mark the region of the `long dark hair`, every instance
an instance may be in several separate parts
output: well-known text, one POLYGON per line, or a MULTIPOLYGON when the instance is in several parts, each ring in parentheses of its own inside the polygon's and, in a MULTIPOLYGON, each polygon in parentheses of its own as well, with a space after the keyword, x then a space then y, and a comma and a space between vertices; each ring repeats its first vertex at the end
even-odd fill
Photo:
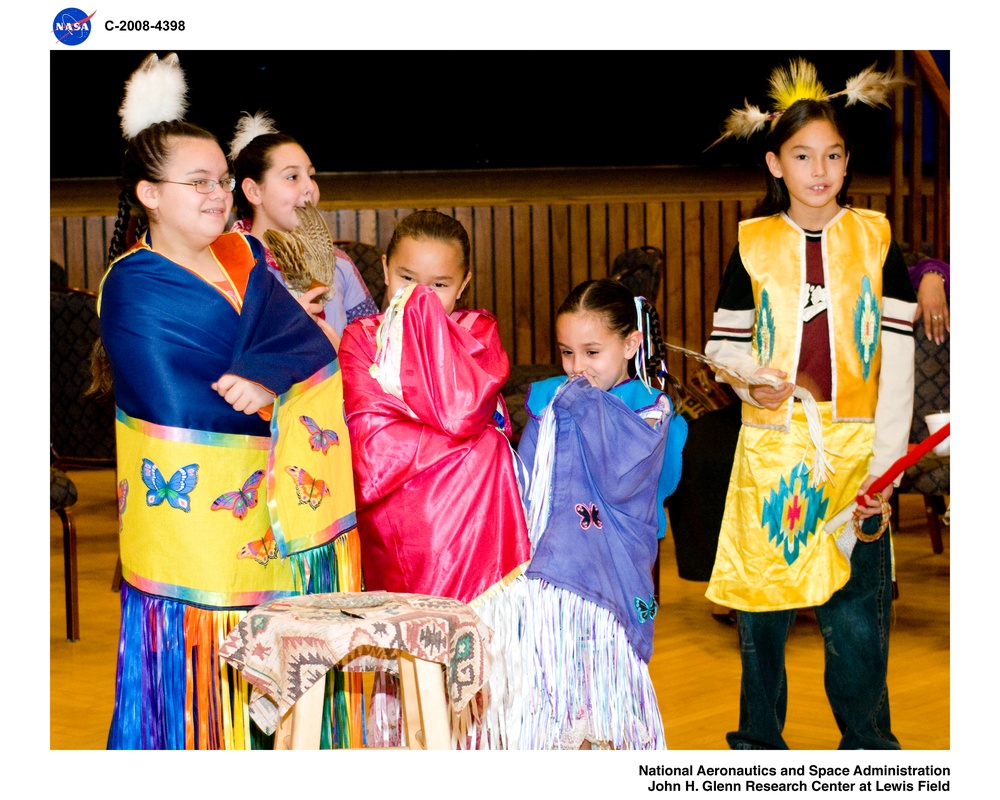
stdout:
MULTIPOLYGON (((621 282, 612 278, 602 278, 583 282, 573 289, 558 309, 556 316, 583 312, 599 314, 609 330, 624 339, 639 328, 635 295, 621 282)), ((644 363, 648 374, 658 375, 665 360, 667 347, 663 343, 658 314, 651 302, 642 296, 641 301, 642 313, 645 317, 643 346, 645 355, 644 363)), ((635 377, 634 363, 630 360, 628 368, 630 377, 635 377)))
MULTIPOLYGON (((783 144, 808 124, 815 121, 825 121, 831 124, 844 143, 846 157, 851 153, 851 144, 844 125, 835 108, 830 102, 810 99, 801 99, 792 104, 776 121, 767 134, 764 141, 764 153, 771 152, 778 155, 783 144)), ((753 210, 751 216, 768 216, 788 211, 790 205, 790 197, 784 179, 774 177, 765 165, 766 195, 753 210)), ((846 206, 851 177, 850 161, 848 164, 843 184, 836 197, 839 206, 846 206)))

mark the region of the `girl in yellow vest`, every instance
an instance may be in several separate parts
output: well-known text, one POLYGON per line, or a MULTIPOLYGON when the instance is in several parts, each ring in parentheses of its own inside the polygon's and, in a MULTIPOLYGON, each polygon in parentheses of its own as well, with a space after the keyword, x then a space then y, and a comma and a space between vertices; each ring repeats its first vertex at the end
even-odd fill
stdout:
MULTIPOLYGON (((772 96, 786 101, 772 116, 766 140, 767 194, 751 218, 740 224, 739 237, 720 290, 706 354, 732 370, 718 373, 742 399, 742 426, 731 475, 715 564, 706 595, 710 600, 736 610, 742 665, 739 730, 726 735, 732 749, 788 749, 782 736, 787 704, 784 647, 798 608, 813 607, 826 644, 825 687, 841 737, 840 749, 899 749, 891 729, 886 676, 892 575, 890 537, 856 533, 862 520, 874 516, 884 532, 890 487, 879 497, 863 493, 906 450, 912 411, 915 296, 902 255, 882 213, 847 206, 850 147, 835 109, 810 64, 799 62, 772 75, 772 96), (862 495, 854 520, 834 531, 824 531, 824 522, 862 495), (759 385, 760 376, 771 376, 772 384, 759 385)), ((865 71, 885 87, 893 76, 865 71)))

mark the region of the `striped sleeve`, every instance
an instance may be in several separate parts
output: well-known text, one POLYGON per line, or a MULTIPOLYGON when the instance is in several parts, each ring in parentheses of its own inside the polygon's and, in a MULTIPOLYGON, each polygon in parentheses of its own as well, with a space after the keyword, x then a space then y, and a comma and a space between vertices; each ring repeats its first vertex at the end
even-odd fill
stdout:
MULTIPOLYGON (((743 263, 737 245, 733 251, 716 301, 713 319, 713 328, 705 349, 705 354, 714 360, 729 366, 737 372, 746 374, 753 373, 758 367, 752 355, 752 332, 755 319, 755 308, 751 281, 743 263)), ((750 397, 748 386, 731 384, 733 389, 741 399, 754 405, 760 405, 750 397)))
POLYGON ((892 242, 883 269, 882 328, 880 341, 882 349, 881 370, 879 376, 879 392, 875 415, 875 437, 870 474, 880 476, 907 450, 913 411, 914 385, 914 352, 913 321, 916 311, 916 298, 901 251, 896 243, 892 242))

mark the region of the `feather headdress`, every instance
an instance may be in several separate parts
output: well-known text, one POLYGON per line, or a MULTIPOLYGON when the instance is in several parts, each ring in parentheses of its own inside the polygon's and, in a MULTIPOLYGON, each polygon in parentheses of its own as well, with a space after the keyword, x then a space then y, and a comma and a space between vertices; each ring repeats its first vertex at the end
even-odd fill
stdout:
POLYGON ((245 111, 236 125, 234 137, 230 143, 229 159, 231 163, 235 161, 240 152, 254 139, 262 135, 279 133, 275 124, 265 111, 259 111, 254 116, 245 111))
POLYGON ((881 73, 872 65, 847 81, 844 90, 829 94, 820 82, 814 65, 801 58, 793 61, 787 66, 779 66, 772 71, 768 95, 774 102, 774 108, 768 113, 746 101, 743 109, 733 109, 724 124, 722 134, 706 150, 728 138, 748 138, 761 129, 769 122, 773 123, 798 100, 807 99, 826 101, 843 96, 847 97, 846 106, 861 102, 870 106, 887 105, 890 92, 897 87, 911 83, 906 79, 895 76, 892 69, 881 73))
POLYGON ((161 59, 154 53, 146 57, 138 68, 126 82, 124 98, 119 110, 123 135, 130 140, 154 123, 183 119, 187 106, 186 94, 187 88, 184 74, 180 67, 177 55, 172 53, 161 59))

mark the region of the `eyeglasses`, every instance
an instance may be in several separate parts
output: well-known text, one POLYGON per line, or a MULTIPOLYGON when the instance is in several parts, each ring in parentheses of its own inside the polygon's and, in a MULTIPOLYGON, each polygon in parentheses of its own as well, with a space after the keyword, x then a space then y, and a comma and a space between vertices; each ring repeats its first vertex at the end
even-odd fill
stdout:
POLYGON ((225 192, 230 193, 234 191, 236 180, 235 178, 228 178, 221 181, 203 179, 190 182, 182 182, 163 180, 158 182, 180 185, 194 186, 197 192, 203 194, 211 194, 218 186, 225 192))

